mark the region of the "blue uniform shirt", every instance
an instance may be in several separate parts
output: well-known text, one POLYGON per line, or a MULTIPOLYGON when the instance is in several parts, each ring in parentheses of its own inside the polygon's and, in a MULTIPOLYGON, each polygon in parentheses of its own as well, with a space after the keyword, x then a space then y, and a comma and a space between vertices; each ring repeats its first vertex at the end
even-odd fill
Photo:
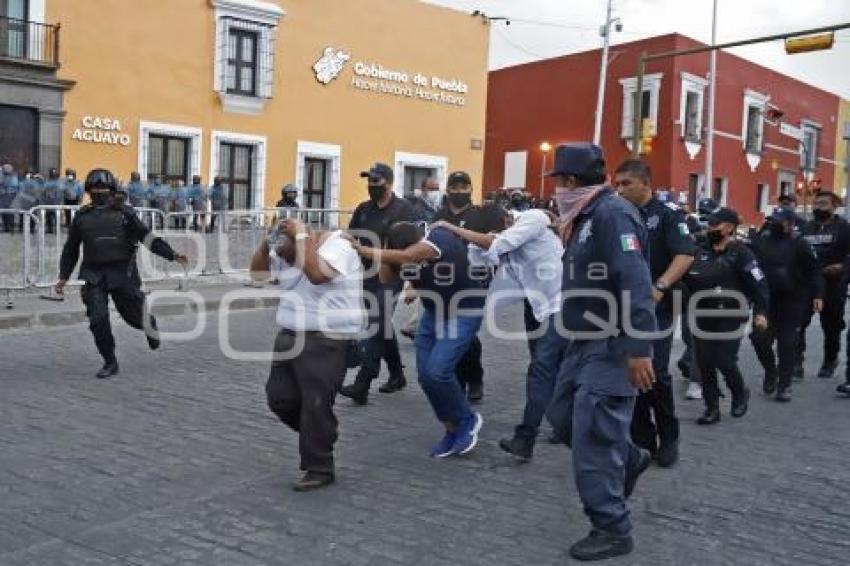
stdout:
POLYGON ((228 201, 228 190, 226 186, 222 185, 212 185, 210 188, 209 195, 213 210, 223 210, 227 209, 228 201))
POLYGON ((564 327, 578 341, 605 339, 606 333, 612 346, 622 351, 624 356, 639 357, 651 357, 652 340, 631 335, 635 331, 652 332, 656 330, 655 306, 652 296, 652 282, 647 262, 648 241, 646 230, 635 207, 607 188, 578 215, 564 253, 563 296, 562 316, 564 327), (597 333, 592 337, 582 335, 586 333, 597 333), (593 292, 604 296, 590 296, 593 292))
POLYGON ((438 258, 419 266, 405 266, 402 270, 402 278, 410 281, 418 291, 426 291, 421 295, 423 307, 433 313, 440 309, 445 320, 455 319, 459 314, 465 316, 476 315, 471 312, 462 312, 458 313, 458 309, 483 313, 487 288, 491 279, 489 269, 484 266, 471 266, 468 255, 468 246, 464 241, 445 228, 436 228, 429 233, 424 241, 440 254, 438 258), (461 299, 453 299, 461 294, 461 299), (433 292, 438 298, 430 296, 433 292))
POLYGON ((136 207, 143 206, 148 196, 148 188, 140 181, 138 182, 130 182, 127 186, 128 195, 131 203, 136 207))
POLYGON ((695 252, 694 242, 689 230, 685 214, 678 206, 672 203, 663 203, 654 196, 641 210, 648 232, 650 270, 653 282, 657 280, 668 268, 674 257, 678 255, 686 255, 693 256, 695 252))

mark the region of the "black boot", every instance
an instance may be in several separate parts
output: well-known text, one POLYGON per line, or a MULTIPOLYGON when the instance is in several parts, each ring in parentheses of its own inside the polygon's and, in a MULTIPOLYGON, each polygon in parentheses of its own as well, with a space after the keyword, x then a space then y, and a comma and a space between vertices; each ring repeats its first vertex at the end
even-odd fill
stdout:
POLYGON ((777 381, 777 377, 775 373, 766 373, 764 378, 763 385, 763 392, 767 395, 772 395, 776 391, 777 381))
POLYGON ((379 387, 379 392, 384 393, 393 393, 402 390, 408 384, 403 373, 398 373, 394 375, 391 375, 385 383, 379 387))
POLYGON ((749 389, 745 387, 738 395, 733 397, 731 407, 731 416, 737 418, 743 417, 746 413, 748 409, 748 402, 750 397, 750 393, 749 389))
POLYGON ((716 407, 706 408, 706 409, 703 415, 697 420, 697 424, 702 425, 710 425, 715 424, 719 422, 721 418, 719 408, 716 407))
POLYGON ((634 547, 632 536, 617 536, 593 529, 588 536, 574 544, 570 549, 570 554, 574 559, 582 561, 593 561, 606 559, 631 553, 634 547))
POLYGON ((805 376, 805 372, 802 364, 797 364, 794 368, 792 376, 794 380, 798 381, 803 380, 805 376))
POLYGON ((119 372, 119 366, 116 358, 112 357, 111 359, 105 361, 104 365, 96 374, 97 379, 104 379, 113 376, 119 372))
POLYGON ((154 316, 150 316, 150 330, 146 331, 146 336, 149 347, 152 350, 157 350, 160 346, 161 343, 156 320, 154 316))
POLYGON ((358 373, 354 383, 341 388, 340 393, 343 396, 352 399, 357 405, 366 405, 368 402, 368 398, 371 382, 371 378, 360 373, 358 373))
POLYGON ((834 361, 824 362, 817 375, 817 377, 821 378, 826 379, 832 378, 837 367, 837 360, 832 360, 834 361))
POLYGON ((836 387, 836 391, 841 394, 850 395, 850 379, 848 379, 846 383, 839 385, 836 387))
POLYGON ((470 404, 478 404, 482 401, 483 397, 483 383, 479 382, 475 383, 468 383, 467 397, 470 404))
POLYGON ((624 487, 624 494, 625 500, 629 498, 633 492, 639 477, 644 473, 651 463, 652 458, 649 452, 643 449, 638 448, 638 453, 636 461, 631 461, 627 462, 627 467, 625 472, 624 487))
POLYGON ((536 435, 532 432, 520 426, 516 430, 512 438, 504 438, 499 441, 499 445, 501 449, 523 461, 527 461, 531 459, 533 455, 533 450, 536 435))
POLYGON ((786 403, 791 401, 791 390, 790 386, 780 386, 776 394, 776 401, 786 403))

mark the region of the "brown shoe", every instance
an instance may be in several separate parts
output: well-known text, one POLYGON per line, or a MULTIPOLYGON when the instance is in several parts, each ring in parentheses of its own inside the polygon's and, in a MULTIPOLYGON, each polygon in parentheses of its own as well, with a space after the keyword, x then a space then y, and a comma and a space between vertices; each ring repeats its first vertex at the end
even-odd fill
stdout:
POLYGON ((334 474, 308 471, 303 477, 292 485, 293 490, 297 492, 305 492, 315 490, 333 484, 335 480, 334 474))

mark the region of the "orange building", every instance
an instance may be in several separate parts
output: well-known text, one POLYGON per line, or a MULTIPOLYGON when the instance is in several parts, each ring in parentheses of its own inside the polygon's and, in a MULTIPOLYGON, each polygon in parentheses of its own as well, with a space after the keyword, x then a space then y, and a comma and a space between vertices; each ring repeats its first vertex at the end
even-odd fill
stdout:
POLYGON ((24 29, 13 57, 0 58, 0 85, 22 72, 38 75, 29 86, 50 90, 50 104, 42 104, 34 94, 6 98, 6 88, 0 88, 0 120, 7 114, 22 123, 24 114, 35 124, 8 141, 0 134, 0 156, 31 152, 30 163, 43 171, 51 166, 72 167, 81 173, 96 166, 110 167, 123 180, 133 171, 189 181, 192 175, 201 175, 205 182, 218 175, 231 186, 231 208, 240 209, 274 205, 283 184, 293 182, 301 189, 300 203, 315 208, 348 208, 367 197, 359 172, 378 160, 395 167, 397 193, 412 190, 425 176, 436 176, 443 184, 450 169, 468 170, 478 188, 481 180, 487 77, 488 29, 466 14, 412 0, 116 0, 5 0, 15 11, 4 19, 24 29))

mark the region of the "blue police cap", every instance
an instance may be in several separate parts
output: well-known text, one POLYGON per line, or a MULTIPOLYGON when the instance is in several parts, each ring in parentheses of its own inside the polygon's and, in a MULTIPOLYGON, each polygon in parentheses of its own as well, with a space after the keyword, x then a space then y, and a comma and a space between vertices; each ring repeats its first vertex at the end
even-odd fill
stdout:
POLYGON ((789 222, 794 223, 796 220, 796 213, 793 208, 786 206, 780 206, 775 208, 770 216, 770 219, 777 222, 789 222))
POLYGON ((379 182, 382 180, 389 182, 393 182, 394 174, 393 170, 388 164, 377 162, 367 171, 361 171, 360 176, 364 178, 369 178, 369 182, 379 182))
POLYGON ((605 160, 602 148, 589 142, 574 142, 558 145, 555 151, 554 167, 547 176, 569 175, 604 174, 605 160))

